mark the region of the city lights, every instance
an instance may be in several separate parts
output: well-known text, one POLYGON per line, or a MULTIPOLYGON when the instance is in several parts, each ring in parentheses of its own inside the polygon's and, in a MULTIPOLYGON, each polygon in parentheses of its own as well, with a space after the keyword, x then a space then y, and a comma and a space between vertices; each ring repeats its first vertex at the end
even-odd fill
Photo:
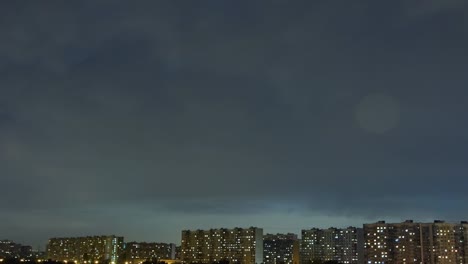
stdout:
POLYGON ((467 252, 468 222, 450 223, 439 220, 432 222, 416 222, 408 220, 400 223, 387 223, 381 220, 375 223, 363 224, 363 228, 354 227, 321 229, 317 228, 305 229, 301 230, 301 239, 295 234, 263 234, 263 229, 254 227, 246 228, 224 228, 204 230, 182 230, 180 247, 170 243, 140 242, 124 242, 124 237, 110 236, 100 236, 53 238, 48 240, 47 251, 43 254, 35 251, 31 254, 30 247, 17 244, 7 240, 0 241, 0 262, 9 264, 9 259, 15 260, 15 263, 43 263, 45 259, 72 264, 142 264, 148 261, 169 264, 221 264, 225 261, 234 264, 312 264, 316 261, 333 261, 344 264, 355 264, 366 263, 370 264, 393 263, 412 264, 416 263, 433 264, 432 260, 442 260, 446 263, 468 264, 464 259, 467 252), (18 257, 25 253, 28 257, 18 257), (35 259, 33 255, 42 257, 35 259))

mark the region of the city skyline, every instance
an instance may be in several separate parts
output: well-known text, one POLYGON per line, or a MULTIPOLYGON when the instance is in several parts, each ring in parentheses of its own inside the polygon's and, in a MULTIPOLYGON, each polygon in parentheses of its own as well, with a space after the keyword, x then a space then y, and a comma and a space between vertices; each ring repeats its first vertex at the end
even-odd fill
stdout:
POLYGON ((252 225, 238 226, 234 225, 230 226, 222 225, 203 228, 201 227, 189 229, 185 228, 178 230, 171 230, 172 232, 177 233, 178 238, 172 241, 158 239, 154 237, 147 240, 136 240, 130 235, 117 232, 105 233, 100 232, 92 234, 71 235, 70 233, 49 237, 42 243, 34 245, 26 242, 12 239, 5 237, 0 237, 0 241, 8 241, 18 243, 18 245, 30 246, 33 251, 44 250, 47 244, 50 239, 61 239, 73 237, 79 238, 82 237, 104 237, 113 236, 125 238, 125 243, 126 243, 173 244, 180 247, 181 241, 180 231, 201 231, 214 230, 237 229, 260 228, 264 236, 270 236, 281 235, 287 237, 294 234, 302 242, 304 232, 321 231, 348 231, 354 229, 362 229, 367 225, 394 224, 399 225, 404 225, 409 223, 413 224, 430 224, 439 222, 456 225, 461 223, 465 225, 468 220, 452 220, 454 221, 436 219, 428 220, 421 220, 405 219, 394 221, 390 219, 380 220, 365 222, 356 225, 346 224, 342 226, 332 225, 326 225, 322 226, 314 225, 291 228, 289 228, 297 231, 276 232, 272 232, 260 225, 252 225))
POLYGON ((411 219, 396 223, 392 223, 383 220, 373 223, 365 223, 360 227, 334 228, 336 227, 302 229, 300 238, 296 233, 274 234, 264 233, 262 228, 256 227, 212 228, 204 230, 181 230, 180 245, 162 242, 145 242, 125 241, 125 237, 112 235, 104 236, 68 237, 50 238, 45 252, 34 251, 31 246, 19 244, 6 240, 0 240, 0 262, 12 263, 16 259, 18 263, 34 261, 38 263, 47 260, 63 262, 106 264, 135 264, 150 263, 215 264, 308 264, 321 263, 329 261, 341 264, 380 264, 385 263, 418 264, 443 264, 454 263, 463 264, 468 263, 468 221, 463 220, 456 223, 450 223, 443 220, 435 220, 431 222, 418 222, 411 219))
POLYGON ((391 1, 360 0, 352 1, 163 1, 139 2, 106 0, 52 1, 4 1, 0 3, 0 141, 0 236, 20 243, 43 246, 49 237, 100 234, 123 235, 134 241, 164 241, 177 244, 180 235, 176 230, 208 229, 214 226, 259 226, 269 233, 301 233, 299 228, 359 225, 384 219, 393 223, 415 218, 421 221, 468 219, 467 203, 468 111, 468 0, 391 1))

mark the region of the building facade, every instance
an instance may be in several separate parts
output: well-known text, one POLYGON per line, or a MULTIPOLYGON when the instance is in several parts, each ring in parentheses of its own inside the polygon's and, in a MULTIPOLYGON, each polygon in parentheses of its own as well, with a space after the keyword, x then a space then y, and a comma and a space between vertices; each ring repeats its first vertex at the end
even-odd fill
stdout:
POLYGON ((9 240, 0 240, 0 259, 29 259, 33 258, 32 249, 32 247, 19 244, 9 240))
POLYGON ((432 223, 416 223, 411 220, 408 220, 402 223, 387 223, 380 221, 376 223, 364 225, 365 258, 367 263, 371 264, 392 263, 406 264, 408 263, 441 264, 452 263, 463 264, 468 263, 467 249, 468 225, 465 221, 459 224, 447 223, 440 221, 435 221, 432 223))
POLYGON ((47 248, 47 258, 58 261, 81 263, 118 263, 124 260, 122 256, 124 252, 124 241, 123 237, 111 236, 90 236, 88 237, 60 238, 51 238, 48 243, 47 248))
POLYGON ((179 244, 177 247, 176 245, 175 252, 175 259, 177 260, 181 260, 181 247, 179 244))
POLYGON ((299 264, 299 247, 300 247, 298 238, 296 234, 268 234, 263 237, 264 257, 264 264, 299 264))
POLYGON ((175 244, 161 243, 132 242, 127 242, 125 248, 125 254, 126 262, 134 264, 138 264, 144 262, 148 260, 151 261, 156 262, 164 260, 175 260, 176 248, 175 244))
POLYGON ((302 230, 301 255, 301 264, 307 264, 320 263, 324 261, 336 261, 345 264, 352 264, 359 263, 359 256, 358 239, 359 229, 354 227, 349 227, 344 229, 334 228, 322 229, 314 228, 306 230, 302 230))
POLYGON ((222 261, 229 261, 230 263, 251 264, 258 264, 263 263, 263 229, 252 227, 250 228, 219 229, 201 230, 186 230, 182 231, 181 251, 181 260, 185 263, 198 263, 209 264, 222 261))

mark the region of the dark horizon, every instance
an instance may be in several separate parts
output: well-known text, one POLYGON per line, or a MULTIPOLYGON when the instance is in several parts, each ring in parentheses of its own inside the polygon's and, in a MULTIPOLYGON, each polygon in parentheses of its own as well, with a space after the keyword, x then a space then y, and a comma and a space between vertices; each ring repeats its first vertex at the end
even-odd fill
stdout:
POLYGON ((258 226, 271 233, 299 232, 300 228, 358 225, 366 222, 443 219, 452 222, 468 219, 467 166, 468 124, 466 120, 468 97, 468 4, 462 0, 404 1, 378 2, 367 0, 349 2, 311 1, 286 2, 224 1, 188 2, 169 1, 137 3, 104 0, 72 2, 4 2, 0 4, 0 28, 3 35, 0 52, 0 171, 3 188, 0 197, 1 236, 21 243, 44 246, 49 237, 101 234, 123 235, 130 240, 178 243, 180 230, 211 227, 258 226))

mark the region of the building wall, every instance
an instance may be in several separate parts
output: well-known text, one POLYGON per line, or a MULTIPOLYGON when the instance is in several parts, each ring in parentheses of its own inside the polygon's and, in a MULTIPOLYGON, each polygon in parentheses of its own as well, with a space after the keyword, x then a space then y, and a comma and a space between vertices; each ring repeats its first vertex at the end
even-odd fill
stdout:
POLYGON ((293 264, 300 264, 301 262, 300 258, 301 244, 301 239, 300 241, 299 239, 294 242, 293 255, 293 264))
POLYGON ((460 241, 463 241, 459 247, 460 249, 460 259, 461 259, 460 263, 468 263, 468 222, 461 222, 459 229, 459 237, 460 241))
POLYGON ((456 238, 456 225, 442 222, 438 222, 433 224, 433 232, 434 238, 433 249, 434 255, 435 263, 445 264, 452 263, 457 263, 458 255, 457 249, 458 249, 456 238))
POLYGON ((263 237, 264 259, 264 264, 292 264, 297 263, 298 248, 298 240, 297 235, 293 234, 278 234, 274 235, 272 234, 268 234, 263 237))
POLYGON ((124 245, 123 237, 111 236, 95 236, 91 237, 60 238, 54 238, 50 239, 47 248, 47 258, 58 261, 70 261, 80 263, 101 262, 118 263, 123 253, 124 245))
POLYGON ((138 264, 143 262, 147 260, 159 261, 163 259, 169 260, 171 259, 175 259, 175 245, 167 243, 157 243, 135 242, 127 242, 125 248, 125 253, 126 261, 133 264, 138 264))
POLYGON ((321 244, 320 243, 322 235, 320 229, 315 228, 307 230, 301 230, 302 237, 301 244, 301 260, 303 264, 313 263, 314 260, 319 260, 322 256, 321 244))
POLYGON ((343 229, 338 230, 338 243, 339 244, 335 245, 337 251, 335 255, 339 258, 336 260, 342 263, 347 264, 354 263, 358 263, 358 229, 353 227, 349 228, 343 229))
POLYGON ((180 260, 181 260, 181 246, 179 245, 180 246, 176 246, 175 249, 175 258, 173 259, 180 260))
POLYGON ((33 257, 32 252, 32 247, 30 246, 26 246, 7 240, 0 240, 0 258, 2 259, 6 258, 19 259, 29 259, 33 257))
POLYGON ((395 238, 393 242, 395 246, 390 253, 396 264, 397 263, 421 263, 422 261, 421 249, 420 230, 421 230, 420 225, 410 222, 406 222, 399 224, 395 225, 393 229, 390 229, 391 233, 390 236, 395 238))
POLYGON ((417 223, 410 220, 401 223, 386 223, 382 221, 372 224, 364 224, 365 255, 365 261, 370 264, 391 263, 399 263, 404 264, 411 263, 438 264, 455 263, 462 264, 467 263, 465 255, 466 243, 464 238, 466 233, 465 224, 460 224, 446 223, 442 221, 436 221, 433 223, 417 223))
POLYGON ((364 249, 364 232, 363 228, 358 228, 357 231, 357 248, 358 260, 358 264, 363 264, 367 262, 365 262, 364 249))
POLYGON ((341 229, 336 228, 322 229, 315 228, 307 230, 302 230, 301 255, 301 262, 304 264, 308 264, 319 263, 325 261, 337 261, 345 264, 358 263, 358 228, 352 227, 341 229))
POLYGON ((259 263, 263 263, 263 230, 259 228, 251 228, 218 229, 204 230, 193 230, 195 231, 186 230, 182 231, 181 258, 184 263, 209 263, 218 262, 226 259, 232 263, 252 264, 259 263))
POLYGON ((381 221, 374 224, 364 224, 365 250, 365 257, 366 263, 392 263, 393 259, 390 253, 390 248, 389 243, 391 243, 389 239, 390 235, 389 234, 392 227, 387 225, 385 222, 381 221))
MULTIPOLYGON (((254 263, 259 264, 263 263, 264 261, 264 252, 263 233, 263 229, 257 228, 256 227, 255 234, 255 245, 254 243, 255 251, 255 259, 254 263)), ((250 246, 250 243, 248 243, 248 246, 250 246)))

